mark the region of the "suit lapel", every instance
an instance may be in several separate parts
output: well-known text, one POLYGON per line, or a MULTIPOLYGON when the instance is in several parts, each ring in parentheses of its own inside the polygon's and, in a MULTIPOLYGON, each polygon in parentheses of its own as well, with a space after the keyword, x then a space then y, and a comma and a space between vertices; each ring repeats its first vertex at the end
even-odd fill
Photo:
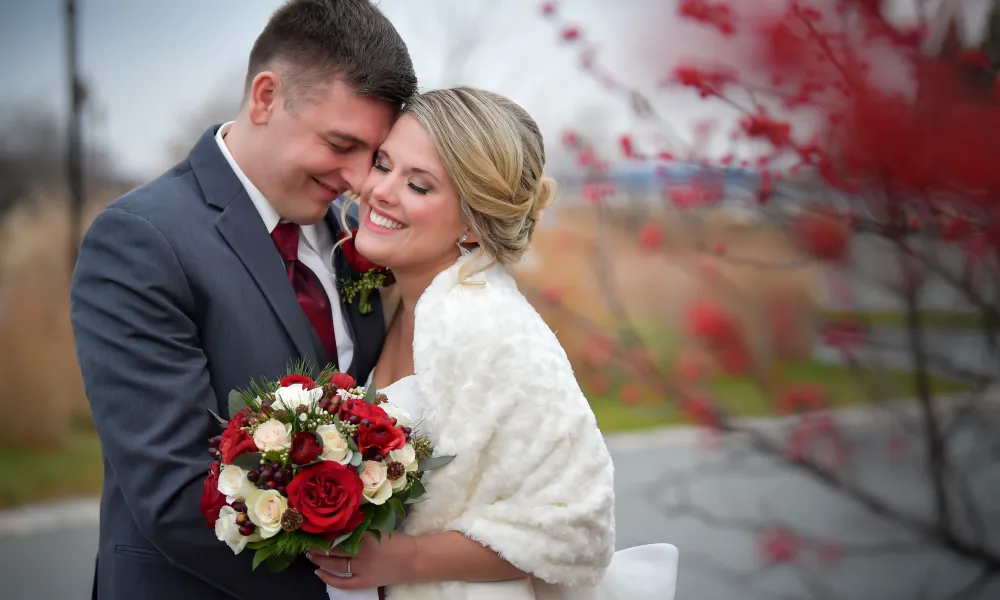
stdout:
MULTIPOLYGON (((340 299, 342 309, 352 337, 354 348, 352 363, 346 368, 340 368, 359 381, 364 381, 368 374, 374 367, 381 352, 385 334, 385 326, 382 311, 381 297, 376 291, 371 298, 373 311, 367 314, 360 314, 360 299, 356 296, 349 304, 340 299)), ((350 282, 360 277, 351 268, 349 263, 342 252, 336 251, 333 258, 334 268, 338 282, 350 282)), ((340 221, 340 203, 346 200, 336 202, 326 216, 326 221, 332 232, 335 242, 339 239, 343 231, 340 221)))
POLYGON ((218 127, 213 127, 202 138, 192 151, 190 158, 192 167, 208 203, 223 210, 214 224, 221 235, 236 254, 267 300, 276 316, 291 339, 299 358, 306 359, 321 368, 327 361, 322 343, 298 302, 283 263, 256 208, 215 142, 214 135, 218 127))

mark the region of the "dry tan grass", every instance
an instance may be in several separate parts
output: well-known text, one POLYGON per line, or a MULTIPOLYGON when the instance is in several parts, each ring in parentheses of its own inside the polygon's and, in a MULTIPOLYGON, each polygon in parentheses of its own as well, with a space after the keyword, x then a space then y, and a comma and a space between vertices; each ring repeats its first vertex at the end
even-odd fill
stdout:
POLYGON ((0 344, 4 348, 0 365, 0 407, 4 412, 7 424, 0 432, 0 446, 41 449, 54 446, 64 439, 74 421, 89 418, 89 407, 84 394, 69 317, 69 290, 71 274, 68 250, 68 219, 64 207, 51 203, 41 203, 36 210, 15 212, 0 224, 0 344))

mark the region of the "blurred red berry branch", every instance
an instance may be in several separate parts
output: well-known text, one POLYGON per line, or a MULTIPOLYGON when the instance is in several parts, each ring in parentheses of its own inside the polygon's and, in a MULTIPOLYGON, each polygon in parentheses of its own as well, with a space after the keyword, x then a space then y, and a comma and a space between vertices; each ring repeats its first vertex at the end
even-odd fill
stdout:
MULTIPOLYGON (((920 437, 933 510, 925 519, 888 503, 844 474, 857 455, 821 387, 777 384, 767 374, 760 347, 772 348, 789 328, 776 312, 763 341, 746 336, 729 305, 707 297, 696 300, 681 318, 688 338, 724 372, 755 377, 775 412, 794 415, 778 441, 731 417, 703 385, 704 370, 696 359, 678 359, 674 368, 636 368, 630 363, 643 338, 624 309, 612 264, 597 247, 593 265, 621 341, 619 346, 602 337, 602 358, 673 404, 694 423, 718 435, 744 438, 752 449, 776 457, 927 542, 979 564, 990 578, 1000 572, 1000 553, 966 530, 965 522, 982 522, 982 512, 969 488, 968 476, 948 447, 956 431, 982 413, 983 391, 996 384, 996 353, 979 370, 955 365, 948 351, 928 344, 929 318, 921 297, 934 279, 971 308, 986 349, 998 349, 1000 298, 994 282, 1000 281, 1000 168, 1000 95, 994 59, 982 50, 961 48, 950 34, 940 51, 928 52, 928 28, 941 25, 923 18, 905 27, 886 20, 883 0, 790 0, 780 12, 757 10, 763 3, 677 0, 678 17, 717 32, 723 38, 715 53, 732 59, 730 64, 678 64, 661 81, 663 91, 691 90, 701 98, 740 112, 728 139, 729 151, 720 158, 708 157, 710 128, 698 128, 692 144, 664 144, 679 137, 656 109, 658 102, 599 63, 596 48, 580 25, 563 23, 557 3, 543 3, 541 11, 559 32, 559 40, 580 52, 580 67, 612 93, 624 95, 635 116, 665 129, 650 148, 628 133, 618 137, 618 157, 607 156, 574 131, 565 132, 563 142, 584 174, 581 195, 602 220, 621 220, 614 171, 619 164, 647 165, 657 178, 664 207, 696 232, 699 214, 722 206, 731 194, 728 177, 752 182, 757 215, 781 230, 800 253, 795 260, 782 264, 742 257, 731 250, 738 240, 705 240, 695 246, 716 262, 766 269, 820 262, 839 279, 865 269, 858 246, 883 255, 875 279, 899 298, 918 417, 913 424, 920 437), (962 379, 972 390, 957 403, 934 394, 932 373, 962 379), (684 167, 686 181, 678 185, 675 167, 684 167)), ((873 342, 865 324, 855 319, 828 321, 822 335, 859 379, 870 366, 873 342)), ((669 253, 670 235, 654 220, 632 219, 635 243, 645 251, 669 253)), ((780 548, 781 562, 792 562, 795 544, 769 543, 761 547, 780 548)), ((889 452, 898 456, 901 445, 894 437, 889 452)), ((704 276, 726 285, 725 278, 705 271, 704 276)))

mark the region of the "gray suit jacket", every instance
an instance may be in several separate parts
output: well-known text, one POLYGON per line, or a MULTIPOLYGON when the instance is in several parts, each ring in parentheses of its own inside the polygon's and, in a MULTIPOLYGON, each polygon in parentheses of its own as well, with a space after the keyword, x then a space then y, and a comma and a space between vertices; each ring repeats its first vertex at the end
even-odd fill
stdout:
MULTIPOLYGON (((71 313, 78 358, 103 451, 104 479, 100 520, 100 543, 93 598, 102 600, 153 599, 185 600, 285 598, 324 599, 324 586, 304 557, 280 575, 261 567, 251 572, 251 550, 236 556, 213 535, 198 510, 208 463, 207 440, 222 431, 208 411, 228 416, 228 392, 259 377, 279 378, 293 360, 304 357, 320 368, 328 362, 318 336, 298 304, 281 259, 255 207, 215 142, 216 125, 204 134, 187 159, 157 179, 121 197, 98 215, 84 238, 73 277, 71 313)), ((360 315, 357 302, 343 305, 355 345, 353 364, 340 367, 363 382, 374 366, 383 343, 384 327, 380 301, 374 298, 375 313, 360 315)), ((353 276, 341 253, 337 253, 337 277, 345 280, 353 276)), ((341 230, 331 212, 327 221, 337 237, 341 230)))

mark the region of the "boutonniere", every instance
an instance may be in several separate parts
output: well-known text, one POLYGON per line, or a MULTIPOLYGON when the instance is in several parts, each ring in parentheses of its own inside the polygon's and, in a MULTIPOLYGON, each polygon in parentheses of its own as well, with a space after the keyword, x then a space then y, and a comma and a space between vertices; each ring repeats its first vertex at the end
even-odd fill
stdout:
POLYGON ((354 275, 349 281, 341 281, 340 286, 342 297, 346 303, 353 302, 355 296, 359 297, 359 313, 364 314, 372 313, 371 295, 380 288, 392 285, 395 281, 392 273, 388 268, 378 265, 360 254, 355 247, 354 240, 358 230, 354 229, 349 236, 345 233, 341 235, 338 247, 348 262, 354 275))

